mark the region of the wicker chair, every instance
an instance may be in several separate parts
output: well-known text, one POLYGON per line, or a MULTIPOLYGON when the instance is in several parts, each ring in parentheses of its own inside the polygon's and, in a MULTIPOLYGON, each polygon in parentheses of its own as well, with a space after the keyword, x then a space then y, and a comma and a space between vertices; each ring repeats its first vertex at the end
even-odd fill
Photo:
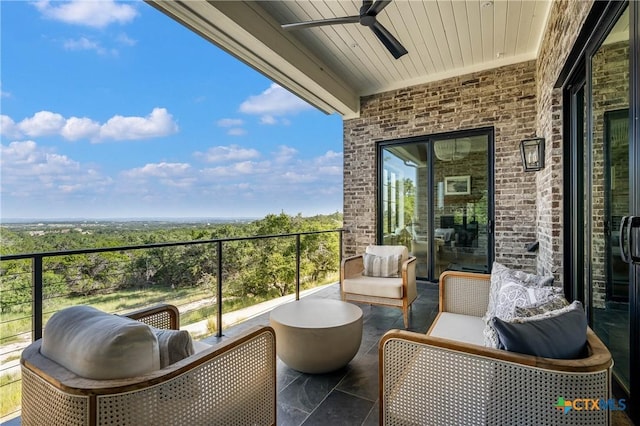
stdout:
POLYGON ((380 424, 393 425, 427 424, 432 425, 504 425, 608 425, 610 421, 609 410, 587 410, 566 412, 556 406, 560 397, 569 400, 581 398, 610 400, 611 396, 611 376, 612 360, 610 352, 591 330, 587 331, 588 357, 572 360, 557 360, 509 352, 431 335, 441 315, 449 313, 481 317, 487 308, 490 275, 453 272, 444 272, 440 279, 440 314, 427 334, 396 330, 385 333, 379 345, 380 424))
MULTIPOLYGON (((228 425, 276 425, 276 383, 275 332, 269 327, 256 327, 239 336, 205 349, 187 358, 152 373, 128 379, 110 380, 93 380, 80 377, 40 354, 41 339, 24 349, 21 360, 23 386, 22 397, 22 425, 140 425, 144 424, 185 425, 223 424, 228 425)), ((158 328, 179 329, 178 310, 169 304, 130 313, 129 317, 158 328)))
POLYGON ((400 277, 384 278, 363 276, 364 267, 362 254, 343 259, 340 272, 340 279, 342 300, 370 304, 395 307, 402 309, 405 329, 409 327, 409 317, 408 313, 411 303, 417 298, 416 279, 416 257, 408 255, 407 247, 401 245, 395 246, 370 245, 366 248, 366 253, 382 256, 397 254, 402 254, 402 268, 400 277))

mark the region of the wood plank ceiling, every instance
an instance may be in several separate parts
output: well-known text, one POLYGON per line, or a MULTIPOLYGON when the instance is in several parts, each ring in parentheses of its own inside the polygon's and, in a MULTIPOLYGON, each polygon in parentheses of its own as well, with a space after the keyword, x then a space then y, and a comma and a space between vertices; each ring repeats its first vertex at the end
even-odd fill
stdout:
POLYGON ((362 4, 358 1, 314 0, 207 2, 147 0, 152 5, 210 40, 326 112, 338 112, 347 118, 358 115, 359 97, 509 64, 536 59, 552 1, 528 0, 395 0, 378 15, 378 19, 410 52, 396 61, 369 28, 356 23, 283 31, 280 24, 357 15, 362 4))

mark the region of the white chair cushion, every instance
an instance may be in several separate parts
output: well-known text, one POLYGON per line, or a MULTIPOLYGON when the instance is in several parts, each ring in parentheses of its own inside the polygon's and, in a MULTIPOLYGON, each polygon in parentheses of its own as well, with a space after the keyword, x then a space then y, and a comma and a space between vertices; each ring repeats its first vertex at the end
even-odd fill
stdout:
POLYGON ((483 331, 485 327, 485 321, 480 317, 445 312, 441 312, 438 317, 429 334, 430 336, 444 338, 466 343, 474 344, 484 346, 484 340, 483 331))
POLYGON ((402 257, 402 261, 408 260, 408 251, 407 247, 400 245, 370 245, 366 248, 365 253, 373 254, 373 255, 385 257, 400 254, 402 257))
POLYGON ((149 326, 135 320, 106 313, 89 306, 74 306, 55 313, 47 322, 42 340, 41 353, 81 377, 100 380, 129 378, 145 374, 160 369, 160 358, 157 338, 149 326))
POLYGON ((402 278, 375 277, 361 276, 345 279, 343 281, 343 290, 345 293, 349 293, 377 297, 401 299, 403 295, 402 278))

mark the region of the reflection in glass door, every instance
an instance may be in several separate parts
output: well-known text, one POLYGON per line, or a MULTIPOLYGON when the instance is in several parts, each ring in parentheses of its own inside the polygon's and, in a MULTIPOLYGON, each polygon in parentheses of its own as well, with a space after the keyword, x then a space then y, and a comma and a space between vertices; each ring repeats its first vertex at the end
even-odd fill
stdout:
POLYGON ((455 270, 486 273, 491 269, 488 262, 489 236, 489 201, 488 156, 489 138, 486 134, 477 136, 434 140, 433 145, 433 189, 437 199, 433 205, 435 254, 435 268, 437 276, 445 270, 455 270))
POLYGON ((585 286, 588 290, 592 324, 594 330, 610 350, 614 359, 613 373, 619 383, 629 391, 630 376, 629 281, 630 277, 629 266, 620 259, 619 229, 622 218, 630 212, 629 149, 629 18, 627 10, 619 18, 604 41, 591 55, 589 66, 590 95, 589 100, 590 122, 590 132, 586 148, 590 155, 586 159, 585 170, 591 178, 589 184, 585 186, 585 197, 591 210, 584 221, 590 221, 587 227, 591 234, 586 236, 590 246, 590 259, 585 259, 585 264, 590 264, 590 275, 585 276, 585 286))
POLYGON ((490 149, 492 145, 492 131, 484 131, 434 138, 422 138, 410 141, 383 145, 380 150, 381 170, 380 177, 379 230, 381 242, 386 245, 405 245, 416 258, 417 276, 424 279, 437 280, 440 274, 446 270, 456 270, 485 273, 489 271, 493 255, 493 240, 491 230, 493 209, 491 184, 490 149))

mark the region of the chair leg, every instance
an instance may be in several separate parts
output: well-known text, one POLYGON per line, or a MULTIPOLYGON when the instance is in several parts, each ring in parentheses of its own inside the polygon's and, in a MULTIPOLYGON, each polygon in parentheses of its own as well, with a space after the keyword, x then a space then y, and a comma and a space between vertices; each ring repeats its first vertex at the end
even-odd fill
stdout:
POLYGON ((403 315, 404 325, 405 329, 409 328, 409 317, 408 313, 409 307, 404 307, 403 310, 403 315))

